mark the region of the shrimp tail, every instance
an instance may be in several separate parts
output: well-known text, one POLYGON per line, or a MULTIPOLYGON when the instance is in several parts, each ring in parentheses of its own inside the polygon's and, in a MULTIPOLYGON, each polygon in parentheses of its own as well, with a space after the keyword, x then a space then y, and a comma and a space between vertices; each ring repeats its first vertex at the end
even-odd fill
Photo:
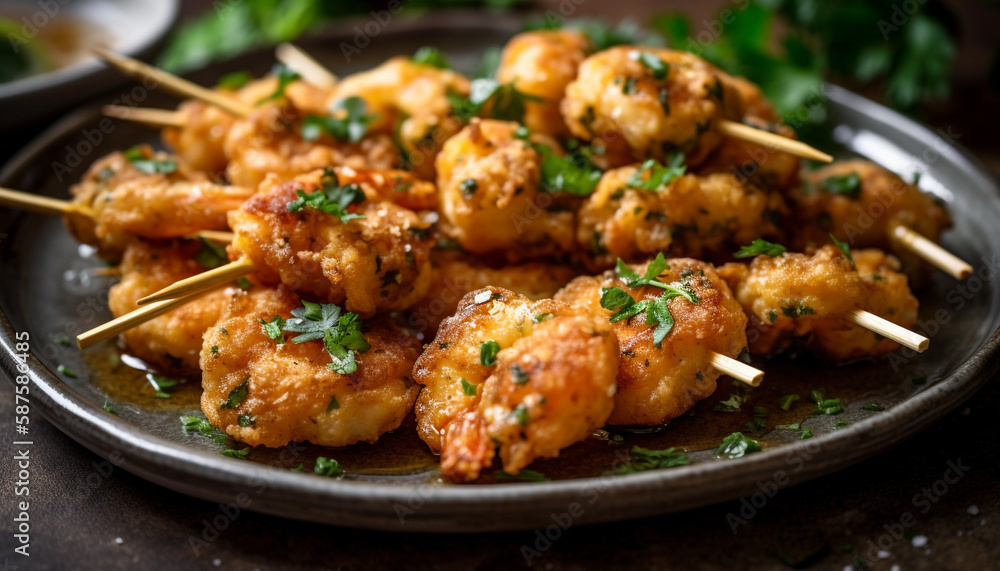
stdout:
POLYGON ((469 412, 453 420, 446 429, 441 456, 441 471, 448 478, 457 482, 466 482, 476 480, 483 469, 491 465, 495 454, 495 445, 489 437, 485 420, 477 412, 469 412))

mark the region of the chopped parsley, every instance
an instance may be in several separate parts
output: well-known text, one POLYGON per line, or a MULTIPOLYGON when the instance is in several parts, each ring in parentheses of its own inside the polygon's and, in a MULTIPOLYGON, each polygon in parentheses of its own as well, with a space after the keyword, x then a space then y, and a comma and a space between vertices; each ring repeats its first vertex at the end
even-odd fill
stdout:
POLYGON ((277 78, 278 82, 275 91, 271 94, 260 99, 256 103, 257 107, 267 102, 276 100, 285 96, 285 91, 289 85, 301 77, 298 73, 284 65, 279 63, 272 66, 271 74, 277 78))
POLYGON ((278 344, 283 344, 285 340, 283 333, 283 328, 286 322, 281 316, 276 316, 270 321, 265 321, 264 318, 259 318, 259 322, 262 330, 269 338, 278 342, 278 344))
POLYGON ((217 355, 219 351, 219 350, 218 346, 213 345, 212 347, 211 345, 210 353, 213 355, 217 355))
POLYGON ((450 65, 446 57, 437 48, 429 46, 423 46, 417 50, 411 58, 411 61, 418 64, 426 65, 440 69, 450 69, 450 65))
POLYGON ((255 427, 256 423, 257 416, 251 416, 244 414, 238 414, 238 425, 242 427, 255 427))
POLYGON ((480 361, 483 366, 491 366, 496 364, 497 353, 501 350, 499 345, 496 341, 490 340, 482 343, 480 350, 480 361))
POLYGON ((788 306, 781 308, 782 312, 784 315, 793 319, 807 315, 815 314, 815 312, 810 306, 805 306, 800 302, 798 305, 788 306))
POLYGON ((525 427, 529 424, 530 416, 527 407, 523 404, 519 404, 514 410, 512 414, 520 426, 525 427))
POLYGON ((466 122, 475 116, 482 116, 488 111, 490 118, 517 122, 523 122, 526 102, 544 102, 543 98, 522 92, 515 88, 513 83, 502 84, 491 78, 477 78, 470 83, 470 93, 468 98, 453 93, 448 94, 455 116, 466 122))
POLYGON ((250 451, 250 447, 237 450, 233 449, 225 449, 219 453, 223 455, 231 458, 240 459, 245 459, 248 455, 250 451))
POLYGON ((812 390, 810 396, 817 406, 813 414, 832 415, 836 415, 842 413, 845 409, 840 398, 825 398, 823 392, 818 390, 812 390))
POLYGON ((874 411, 884 411, 885 409, 883 406, 876 402, 872 402, 863 406, 863 410, 874 411))
POLYGON ((669 300, 676 297, 683 297, 693 303, 700 303, 699 299, 687 284, 676 282, 667 285, 656 277, 669 267, 661 252, 648 266, 645 275, 641 276, 629 268, 622 260, 618 259, 617 272, 630 287, 654 286, 665 290, 661 296, 651 300, 645 299, 638 302, 625 290, 615 287, 601 289, 601 307, 614 312, 609 319, 613 323, 627 319, 645 312, 647 325, 655 326, 653 337, 654 345, 658 347, 673 327, 674 320, 669 308, 669 300))
POLYGON ((654 78, 658 80, 666 79, 669 73, 669 65, 663 61, 660 57, 648 52, 633 52, 630 57, 638 61, 653 72, 654 78))
POLYGON ((123 152, 124 155, 135 169, 146 174, 169 174, 174 172, 178 169, 178 164, 175 160, 165 159, 147 159, 141 148, 134 147, 123 152))
POLYGON ((286 320, 281 328, 283 332, 298 333, 292 340, 295 344, 316 340, 322 340, 325 348, 332 361, 328 366, 339 374, 351 374, 357 370, 355 353, 365 353, 370 347, 361 332, 362 325, 358 315, 350 312, 343 312, 339 306, 332 304, 320 304, 302 300, 303 307, 291 310, 292 317, 286 320))
POLYGON ((631 450, 631 460, 615 470, 615 474, 625 474, 688 465, 692 463, 686 452, 672 447, 664 450, 652 450, 635 446, 631 450))
POLYGON ((734 254, 734 258, 740 258, 755 257, 759 255, 767 255, 771 257, 779 256, 786 252, 787 248, 782 245, 774 243, 761 239, 756 239, 748 246, 743 246, 739 251, 734 254))
POLYGON ((789 411, 792 406, 796 401, 800 400, 800 396, 797 394, 791 394, 783 396, 779 399, 779 408, 785 411, 789 411))
POLYGON ((746 402, 747 397, 734 394, 730 394, 729 398, 725 401, 721 401, 712 409, 717 412, 729 413, 733 413, 739 410, 744 402, 746 402))
POLYGON ((62 346, 70 346, 70 340, 68 336, 64 335, 59 335, 53 339, 56 343, 62 346))
POLYGON ((813 433, 810 429, 806 429, 801 432, 800 440, 801 439, 807 439, 813 437, 813 433))
POLYGON ((245 276, 240 276, 236 281, 237 285, 243 290, 248 290, 253 287, 253 283, 245 276))
POLYGON ((466 396, 475 396, 477 392, 477 386, 471 383, 464 378, 461 378, 461 384, 463 392, 466 396))
POLYGON ((249 377, 232 389, 225 400, 224 399, 220 405, 219 409, 235 409, 244 401, 248 394, 249 390, 248 385, 249 377))
POLYGON ((853 268, 856 267, 855 261, 851 253, 850 246, 846 242, 842 242, 836 239, 833 233, 830 233, 829 236, 834 245, 839 249, 848 260, 853 268))
POLYGON ((327 407, 326 412, 331 412, 332 410, 336 410, 340 408, 340 404, 338 400, 335 395, 332 395, 327 407))
POLYGON ((629 188, 651 191, 656 191, 664 188, 671 182, 685 174, 686 168, 684 161, 684 155, 680 153, 673 153, 668 156, 666 164, 662 165, 653 159, 647 159, 626 183, 629 188))
POLYGON ((467 198, 471 197, 478 189, 478 182, 473 178, 466 178, 460 185, 460 190, 463 196, 467 198))
POLYGON ((740 432, 735 432, 724 438, 716 453, 720 456, 732 459, 741 457, 747 454, 758 452, 762 450, 762 448, 758 441, 747 437, 740 432))
POLYGON ((198 253, 196 254, 195 259, 205 270, 213 269, 229 262, 225 246, 221 244, 217 244, 202 237, 198 237, 201 243, 201 247, 198 253))
POLYGON ((187 434, 196 433, 211 439, 218 443, 225 443, 228 439, 227 435, 215 428, 203 417, 185 415, 179 417, 182 427, 182 431, 187 434))
POLYGON ((499 480, 520 481, 535 482, 550 481, 550 478, 539 472, 528 470, 522 470, 515 474, 511 474, 504 471, 499 471, 495 477, 499 480))
POLYGON ((217 83, 217 87, 221 89, 233 90, 237 90, 243 87, 252 79, 252 75, 246 71, 236 71, 222 76, 217 83))
POLYGON ((745 429, 751 432, 762 432, 766 427, 767 420, 769 417, 769 412, 766 408, 758 406, 753 406, 753 419, 744 425, 745 429))
POLYGON ((77 373, 73 370, 61 364, 57 366, 57 372, 67 377, 72 378, 78 378, 77 373))
POLYGON ((553 313, 540 313, 542 314, 537 314, 532 317, 532 321, 535 323, 540 323, 545 321, 553 317, 553 313))
POLYGON ((367 113, 367 105, 361 98, 353 96, 336 100, 330 108, 330 114, 325 116, 313 115, 307 115, 303 120, 301 127, 301 137, 307 141, 314 141, 326 134, 339 141, 359 142, 367 133, 370 123, 376 119, 377 115, 367 113))
POLYGON ((152 373, 147 373, 146 378, 154 388, 155 392, 154 397, 162 399, 169 399, 170 397, 169 391, 182 384, 186 384, 186 379, 174 379, 152 373))
POLYGON ((109 403, 107 398, 106 396, 105 402, 102 407, 104 410, 108 412, 117 416, 117 412, 116 411, 109 403))
POLYGON ((296 191, 299 198, 288 203, 288 211, 294 213, 306 207, 328 214, 336 216, 344 223, 357 219, 363 219, 364 216, 348 212, 349 207, 365 202, 365 194, 357 184, 351 183, 341 186, 335 172, 327 168, 321 180, 322 189, 307 194, 301 189, 296 191))
POLYGON ((314 469, 314 473, 322 476, 331 477, 339 477, 343 476, 345 472, 338 462, 334 459, 323 457, 321 456, 316 458, 314 469))
POLYGON ((530 380, 530 376, 523 369, 520 365, 515 363, 511 367, 511 373, 515 384, 520 385, 526 384, 530 380))
POLYGON ((841 194, 853 199, 859 198, 861 188, 861 180, 858 173, 851 173, 841 176, 834 176, 828 177, 819 183, 819 189, 834 194, 841 194))

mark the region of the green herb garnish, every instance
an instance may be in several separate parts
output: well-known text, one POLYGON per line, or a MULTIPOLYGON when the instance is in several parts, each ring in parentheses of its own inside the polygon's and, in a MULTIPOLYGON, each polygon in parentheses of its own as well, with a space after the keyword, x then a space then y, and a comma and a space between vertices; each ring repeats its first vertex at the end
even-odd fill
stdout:
POLYGON ((331 412, 332 410, 336 410, 340 408, 340 404, 338 400, 334 394, 330 400, 326 409, 326 412, 331 412))
POLYGON ((481 343, 480 356, 480 361, 483 366, 491 366, 496 364, 496 358, 500 348, 499 344, 496 341, 491 340, 481 343))
POLYGON ((314 141, 321 137, 324 133, 339 141, 359 142, 367 133, 370 123, 376 119, 377 115, 367 113, 367 106, 363 99, 354 96, 338 100, 330 107, 330 116, 307 115, 304 119, 301 128, 301 137, 307 141, 314 141))
POLYGON ((762 450, 761 445, 755 440, 747 437, 740 432, 735 432, 724 438, 716 453, 720 456, 726 457, 731 459, 741 457, 747 454, 758 452, 762 450))
POLYGON ((257 417, 244 414, 238 414, 238 425, 242 427, 255 427, 257 417))
POLYGON ((688 465, 692 463, 685 451, 673 447, 663 450, 652 450, 635 446, 631 450, 631 460, 614 471, 618 474, 625 474, 688 465))
POLYGON ((228 440, 228 436, 212 426, 206 419, 202 417, 185 415, 179 417, 182 427, 183 432, 187 434, 192 433, 196 433, 211 439, 218 443, 223 443, 228 440))
POLYGON ((437 48, 429 46, 425 46, 418 49, 411 58, 412 62, 424 65, 428 65, 440 69, 450 69, 450 65, 446 57, 437 48))
POLYGON ((633 59, 635 59, 652 71, 655 79, 660 80, 666 79, 669 73, 669 65, 666 63, 659 57, 651 53, 645 52, 635 53, 633 59))
POLYGON ((631 188, 649 191, 656 191, 664 188, 671 182, 685 174, 686 169, 683 153, 672 153, 667 158, 666 164, 662 165, 653 159, 646 160, 627 182, 627 186, 631 188))
POLYGON ((800 396, 797 394, 791 394, 783 396, 779 399, 779 408, 785 411, 789 411, 792 406, 796 401, 800 400, 800 396))
POLYGON ((520 365, 515 363, 511 367, 511 373, 515 384, 521 385, 526 384, 530 380, 530 376, 523 369, 520 365))
POLYGON ((216 268, 229 262, 228 256, 224 245, 218 244, 199 236, 201 247, 199 251, 195 256, 195 260, 206 270, 216 268))
POLYGON ((550 481, 550 478, 539 472, 528 470, 521 470, 516 474, 512 474, 502 471, 498 472, 496 476, 497 480, 521 481, 532 482, 550 481))
POLYGON ((491 78, 477 78, 470 83, 470 93, 467 98, 454 94, 448 94, 455 116, 466 122, 475 116, 482 116, 484 112, 488 110, 490 118, 508 121, 523 122, 526 102, 545 102, 542 98, 519 91, 512 83, 502 84, 491 78))
POLYGON ((235 409, 244 401, 248 394, 249 390, 248 386, 249 376, 243 382, 232 389, 225 400, 224 399, 220 405, 219 409, 235 409))
POLYGON ((463 392, 466 396, 475 396, 477 392, 477 386, 467 381, 465 378, 461 378, 461 384, 463 392))
POLYGON ((77 373, 73 370, 61 364, 57 366, 57 372, 67 377, 72 378, 78 378, 77 373))
POLYGON ((338 177, 332 170, 326 169, 321 181, 322 189, 307 194, 302 190, 297 190, 298 199, 291 201, 287 204, 288 210, 293 213, 307 207, 328 214, 336 216, 344 223, 358 219, 363 219, 364 216, 348 212, 349 207, 365 202, 365 195, 362 189, 356 184, 352 183, 340 186, 338 177))
POLYGON ((834 245, 839 249, 848 260, 853 268, 856 267, 855 262, 851 253, 850 247, 847 243, 839 241, 835 238, 834 234, 830 233, 829 236, 834 245))
POLYGON ((135 169, 146 174, 169 174, 174 172, 178 169, 178 164, 175 160, 165 159, 146 159, 142 150, 138 147, 134 147, 123 152, 124 155, 135 169))
POLYGON ((298 73, 284 65, 279 63, 272 66, 271 74, 277 78, 278 82, 276 89, 273 93, 260 99, 256 103, 257 106, 267 102, 279 99, 285 96, 285 92, 288 86, 293 82, 301 78, 298 73))
POLYGON ((786 252, 787 248, 782 245, 774 243, 761 239, 756 239, 748 246, 743 246, 739 251, 734 254, 734 258, 741 258, 754 257, 760 255, 767 255, 771 257, 779 256, 786 252))
POLYGON ((863 406, 863 410, 874 411, 883 411, 886 409, 876 402, 872 402, 863 406))
POLYGON ((357 370, 355 353, 365 353, 370 347, 362 335, 360 318, 356 313, 343 312, 339 306, 332 304, 319 304, 302 300, 303 307, 291 310, 292 317, 285 321, 281 331, 299 334, 291 339, 293 343, 300 343, 316 340, 322 340, 325 348, 333 361, 327 366, 341 374, 351 374, 357 370))
POLYGON ((225 449, 219 453, 223 455, 231 458, 240 459, 245 459, 250 452, 251 448, 244 448, 239 450, 231 449, 225 449))
POLYGON ((819 188, 824 191, 834 194, 841 194, 853 199, 859 198, 861 188, 861 179, 857 172, 841 176, 830 176, 823 180, 819 184, 819 188))
POLYGON ((285 340, 283 333, 283 328, 286 321, 280 316, 274 316, 271 321, 265 321, 264 318, 259 318, 259 322, 262 330, 269 338, 278 342, 278 344, 283 344, 285 340))
POLYGON ((314 473, 322 476, 331 477, 341 477, 345 473, 343 469, 335 459, 326 458, 321 456, 316 458, 314 469, 314 473))
POLYGON ((221 89, 233 90, 237 90, 243 87, 252 79, 252 75, 246 71, 236 71, 222 76, 217 83, 217 87, 221 89))

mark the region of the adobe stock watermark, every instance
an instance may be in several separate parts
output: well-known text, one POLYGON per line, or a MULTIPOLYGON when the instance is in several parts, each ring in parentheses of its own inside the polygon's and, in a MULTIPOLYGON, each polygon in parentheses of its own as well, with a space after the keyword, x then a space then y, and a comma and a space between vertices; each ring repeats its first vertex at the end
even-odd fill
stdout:
POLYGON ((880 19, 876 22, 883 39, 887 41, 890 35, 900 30, 910 19, 915 14, 926 4, 927 0, 905 0, 902 2, 893 4, 889 20, 880 19))

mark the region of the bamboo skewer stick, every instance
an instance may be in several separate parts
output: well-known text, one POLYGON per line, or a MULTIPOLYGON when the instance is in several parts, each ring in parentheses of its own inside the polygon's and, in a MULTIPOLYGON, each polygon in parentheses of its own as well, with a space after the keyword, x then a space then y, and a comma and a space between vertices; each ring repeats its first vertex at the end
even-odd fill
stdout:
POLYGON ((785 137, 729 120, 719 120, 717 124, 719 132, 730 137, 758 144, 766 147, 775 149, 804 158, 811 159, 827 163, 833 162, 833 157, 799 141, 785 137))
POLYGON ((966 278, 972 273, 973 269, 970 265, 931 240, 907 227, 900 225, 893 228, 893 236, 899 243, 931 264, 959 280, 966 278))
POLYGON ((713 352, 711 358, 711 365, 721 372, 728 375, 753 387, 759 386, 763 380, 764 372, 760 370, 729 357, 719 353, 713 352))
POLYGON ((338 80, 337 76, 328 70, 307 53, 291 43, 284 43, 277 46, 275 53, 278 61, 296 72, 308 83, 321 88, 332 89, 336 84, 338 80))
POLYGON ((69 201, 51 198, 4 188, 0 188, 0 205, 12 208, 16 208, 49 215, 62 215, 75 214, 90 217, 94 216, 93 211, 87 206, 69 201))
POLYGON ((110 105, 106 105, 102 107, 102 113, 106 116, 129 121, 141 123, 156 127, 168 127, 181 128, 186 124, 184 118, 179 112, 168 110, 152 108, 144 108, 110 105))
POLYGON ((255 268, 252 262, 247 259, 242 259, 199 274, 189 278, 179 281, 137 301, 138 305, 143 306, 162 302, 166 300, 184 298, 194 294, 202 292, 239 278, 253 272, 255 268))
POLYGON ((121 333, 163 314, 204 294, 208 290, 182 298, 170 299, 145 306, 108 322, 77 336, 77 343, 80 348, 84 349, 100 341, 117 336, 121 333))
POLYGON ((234 240, 234 236, 233 232, 212 230, 201 230, 185 236, 186 239, 204 239, 212 242, 216 242, 221 244, 226 243, 230 243, 234 240))
POLYGON ((242 117, 250 114, 251 108, 241 102, 224 96, 218 93, 134 59, 113 52, 102 48, 95 48, 91 50, 112 66, 128 76, 143 81, 149 80, 156 83, 155 87, 161 87, 166 91, 178 96, 197 99, 216 106, 233 114, 242 117))
POLYGON ((848 320, 855 324, 879 334, 918 352, 924 352, 929 347, 929 339, 915 332, 909 330, 867 311, 861 310, 856 310, 848 315, 848 320))

